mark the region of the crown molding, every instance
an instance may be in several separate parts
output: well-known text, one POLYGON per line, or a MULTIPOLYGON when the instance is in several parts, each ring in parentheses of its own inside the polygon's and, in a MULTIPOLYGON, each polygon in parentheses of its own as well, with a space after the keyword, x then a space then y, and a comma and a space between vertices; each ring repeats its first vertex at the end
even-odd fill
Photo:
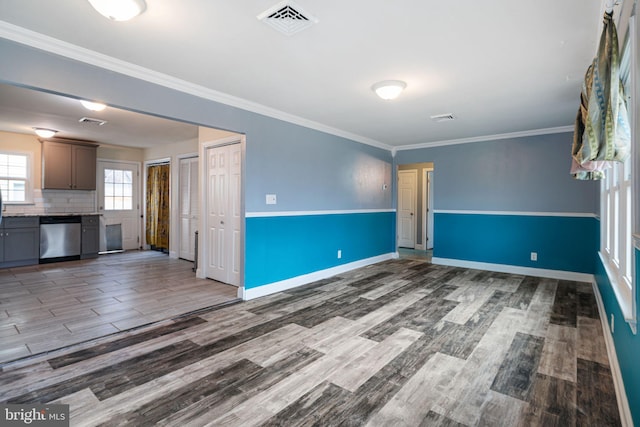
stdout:
POLYGON ((398 146, 389 145, 379 141, 326 125, 288 113, 257 103, 208 88, 90 50, 28 29, 0 20, 0 37, 31 47, 104 69, 205 99, 305 127, 388 151, 395 157, 398 151, 418 149, 522 137, 569 132, 573 131, 574 126, 566 126, 458 139, 438 141, 398 146))
POLYGON ((430 142, 396 147, 397 151, 437 147, 462 144, 478 142, 484 142, 505 139, 518 138, 551 134, 571 132, 574 130, 574 126, 565 126, 532 130, 500 134, 482 136, 450 140, 430 142))
POLYGON ((385 150, 391 151, 393 147, 376 140, 355 134, 294 115, 257 103, 221 92, 183 80, 93 51, 37 32, 0 20, 0 37, 67 58, 125 75, 195 96, 280 120, 344 138, 385 150))

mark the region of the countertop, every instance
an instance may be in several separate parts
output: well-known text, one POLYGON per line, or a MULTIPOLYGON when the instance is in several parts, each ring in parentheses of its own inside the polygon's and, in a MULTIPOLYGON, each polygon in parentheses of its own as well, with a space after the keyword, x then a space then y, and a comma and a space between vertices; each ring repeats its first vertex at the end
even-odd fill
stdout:
POLYGON ((29 213, 27 214, 15 213, 3 214, 2 216, 3 218, 16 217, 30 217, 53 216, 89 216, 102 215, 101 213, 95 212, 91 212, 87 213, 47 213, 33 214, 29 213))

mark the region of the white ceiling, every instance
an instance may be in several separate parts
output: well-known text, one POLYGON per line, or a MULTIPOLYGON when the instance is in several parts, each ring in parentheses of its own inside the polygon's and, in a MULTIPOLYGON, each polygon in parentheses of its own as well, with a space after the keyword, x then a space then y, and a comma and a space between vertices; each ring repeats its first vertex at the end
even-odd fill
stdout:
POLYGON ((32 127, 38 127, 58 130, 56 137, 88 140, 107 144, 143 148, 198 139, 198 126, 193 125, 110 107, 100 112, 93 112, 84 108, 77 99, 4 84, 0 84, 0 130, 26 134, 33 133, 32 127), (79 121, 83 116, 106 121, 105 125, 87 124, 79 121))
POLYGON ((99 15, 86 0, 0 0, 0 20, 194 84, 307 120, 389 146, 402 146, 567 126, 572 124, 577 110, 582 78, 595 52, 601 13, 601 0, 395 0, 295 0, 304 10, 318 18, 320 22, 289 38, 255 18, 279 0, 179 0, 146 0, 147 12, 129 22, 113 22, 99 15), (369 89, 374 82, 387 79, 406 80, 408 89, 395 101, 382 101, 369 89), (451 112, 458 118, 453 122, 434 123, 429 116, 451 112))

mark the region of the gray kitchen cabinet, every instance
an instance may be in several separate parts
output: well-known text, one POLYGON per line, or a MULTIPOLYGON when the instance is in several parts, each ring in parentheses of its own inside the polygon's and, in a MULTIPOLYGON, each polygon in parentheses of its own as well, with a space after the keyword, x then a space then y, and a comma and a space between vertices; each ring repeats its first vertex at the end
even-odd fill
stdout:
POLYGON ((76 141, 58 141, 42 140, 42 189, 75 190, 96 190, 96 168, 97 146, 93 144, 76 141))
POLYGON ((98 257, 99 247, 99 215, 86 215, 81 218, 82 223, 81 250, 81 259, 94 258, 98 257))
POLYGON ((40 240, 39 217, 4 217, 0 229, 0 244, 1 248, 0 267, 11 267, 38 264, 39 260, 39 248, 40 240))

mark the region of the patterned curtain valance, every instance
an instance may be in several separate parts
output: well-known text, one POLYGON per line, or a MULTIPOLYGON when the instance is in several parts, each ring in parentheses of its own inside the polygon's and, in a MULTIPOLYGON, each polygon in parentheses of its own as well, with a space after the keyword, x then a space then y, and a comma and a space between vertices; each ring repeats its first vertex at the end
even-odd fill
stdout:
POLYGON ((613 161, 624 162, 630 153, 630 127, 623 87, 620 78, 620 60, 617 33, 612 17, 612 13, 605 13, 603 31, 601 36, 597 55, 587 70, 581 93, 581 102, 576 119, 572 152, 572 164, 571 173, 575 178, 585 180, 597 180, 604 178, 604 170, 610 166, 613 161))

